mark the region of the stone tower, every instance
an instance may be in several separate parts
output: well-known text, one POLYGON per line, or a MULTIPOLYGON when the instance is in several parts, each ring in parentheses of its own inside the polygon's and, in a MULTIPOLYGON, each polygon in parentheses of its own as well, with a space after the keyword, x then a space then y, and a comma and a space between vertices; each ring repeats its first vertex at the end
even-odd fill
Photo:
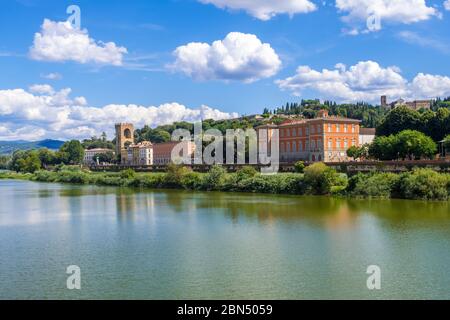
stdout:
POLYGON ((120 123, 115 125, 116 133, 116 153, 117 155, 121 155, 121 162, 125 164, 127 156, 127 152, 126 148, 131 144, 134 144, 134 128, 133 124, 127 123, 120 123))
POLYGON ((383 95, 382 97, 381 95, 381 107, 386 108, 388 106, 387 103, 387 96, 383 95))

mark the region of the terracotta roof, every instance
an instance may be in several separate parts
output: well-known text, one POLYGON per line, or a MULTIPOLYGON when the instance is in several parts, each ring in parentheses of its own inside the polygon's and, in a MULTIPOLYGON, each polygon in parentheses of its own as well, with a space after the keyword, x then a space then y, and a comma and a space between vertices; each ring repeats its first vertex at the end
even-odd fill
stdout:
POLYGON ((360 128, 360 135, 375 135, 376 133, 376 129, 374 128, 360 128))

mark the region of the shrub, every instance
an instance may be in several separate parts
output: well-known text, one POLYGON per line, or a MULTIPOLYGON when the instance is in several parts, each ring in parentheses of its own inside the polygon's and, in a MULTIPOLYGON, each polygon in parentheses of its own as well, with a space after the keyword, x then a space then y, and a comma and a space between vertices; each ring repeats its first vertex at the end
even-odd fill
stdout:
POLYGON ((333 186, 330 191, 331 195, 339 196, 343 196, 345 195, 346 187, 344 186, 333 186))
POLYGON ((62 171, 57 175, 56 182, 66 183, 81 184, 86 184, 90 182, 90 175, 83 172, 69 171, 62 171))
POLYGON ((94 183, 98 185, 109 186, 121 186, 122 184, 123 179, 118 175, 100 175, 95 178, 94 183))
POLYGON ((448 175, 440 174, 430 169, 417 169, 412 172, 405 173, 401 175, 398 185, 399 196, 406 199, 436 200, 447 200, 449 196, 448 191, 448 175))
POLYGON ((267 193, 280 194, 278 193, 291 194, 304 194, 305 191, 303 179, 303 176, 295 174, 279 174, 277 175, 258 175, 254 177, 241 180, 236 183, 231 190, 234 191, 248 192, 267 193))
POLYGON ((350 179, 348 188, 349 194, 356 196, 367 197, 387 198, 391 197, 397 184, 398 184, 399 178, 398 174, 386 173, 377 173, 370 175, 358 174, 350 179))
POLYGON ((225 169, 218 165, 214 165, 205 176, 204 179, 204 188, 207 190, 220 190, 224 183, 225 183, 225 179, 227 174, 225 169))
POLYGON ((294 166, 295 172, 300 173, 304 173, 305 165, 303 161, 299 161, 294 164, 294 166))
POLYGON ((55 167, 55 171, 58 172, 65 171, 78 172, 82 171, 81 167, 76 165, 68 165, 60 164, 55 167))
POLYGON ((136 176, 136 172, 134 170, 130 169, 127 169, 120 172, 120 177, 123 179, 134 179, 136 176))
POLYGON ((236 172, 236 176, 237 180, 242 180, 255 177, 258 173, 257 170, 253 167, 249 166, 245 166, 241 168, 236 172))
POLYGON ((309 193, 317 195, 325 195, 331 193, 331 188, 336 182, 338 178, 338 175, 335 170, 327 166, 323 163, 316 163, 307 167, 305 170, 304 180, 307 186, 308 192, 309 193))
POLYGON ((181 185, 184 189, 191 190, 201 190, 203 187, 203 179, 202 174, 194 172, 190 172, 186 174, 181 178, 181 185))
POLYGON ((167 167, 166 173, 164 177, 164 185, 167 187, 172 188, 181 187, 182 185, 182 180, 184 176, 190 172, 191 172, 191 170, 181 165, 169 164, 167 167))
POLYGON ((56 182, 58 177, 57 178, 57 173, 56 173, 43 170, 41 171, 39 171, 35 172, 34 176, 34 180, 36 181, 43 182, 56 182))

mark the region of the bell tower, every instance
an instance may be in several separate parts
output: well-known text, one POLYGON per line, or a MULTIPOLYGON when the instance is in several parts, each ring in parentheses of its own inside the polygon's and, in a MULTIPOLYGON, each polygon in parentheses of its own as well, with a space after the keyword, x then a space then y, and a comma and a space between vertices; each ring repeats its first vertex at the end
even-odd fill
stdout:
POLYGON ((127 123, 120 123, 115 125, 116 135, 116 153, 117 155, 121 155, 121 162, 125 164, 127 155, 126 149, 130 144, 134 144, 134 128, 133 124, 127 123))

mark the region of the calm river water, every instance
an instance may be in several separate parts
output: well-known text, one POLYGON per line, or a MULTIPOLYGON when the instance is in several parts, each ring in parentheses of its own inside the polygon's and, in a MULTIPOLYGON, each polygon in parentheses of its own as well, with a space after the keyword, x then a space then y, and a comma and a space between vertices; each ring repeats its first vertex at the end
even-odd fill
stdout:
POLYGON ((279 196, 224 193, 196 193, 177 191, 140 191, 116 188, 47 184, 9 180, 0 182, 0 299, 104 299, 332 299, 425 298, 450 299, 450 203, 440 202, 351 200, 315 197, 279 196), (77 264, 81 270, 81 290, 70 291, 66 287, 66 267, 77 264), (378 265, 381 269, 381 290, 371 291, 366 287, 368 265, 378 265))

